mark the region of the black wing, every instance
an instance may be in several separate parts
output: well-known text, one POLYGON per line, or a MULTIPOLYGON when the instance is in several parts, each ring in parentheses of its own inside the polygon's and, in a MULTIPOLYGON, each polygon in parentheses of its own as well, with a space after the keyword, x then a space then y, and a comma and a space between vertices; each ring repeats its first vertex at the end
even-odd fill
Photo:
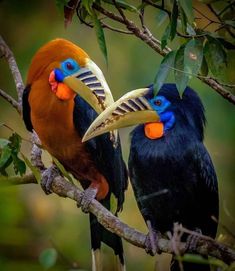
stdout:
MULTIPOLYGON (((122 158, 122 154, 120 142, 118 138, 118 144, 117 148, 114 148, 107 132, 106 134, 102 135, 90 140, 85 143, 87 149, 91 154, 99 171, 103 174, 108 181, 112 193, 117 197, 118 201, 118 209, 120 209, 124 200, 124 192, 127 187, 127 170, 124 162, 122 158)), ((97 113, 93 110, 91 106, 84 101, 78 94, 75 98, 74 116, 73 114, 74 124, 78 132, 81 137, 83 136, 90 125, 95 119, 97 117, 97 113)))
POLYGON ((197 173, 199 182, 198 184, 200 199, 201 212, 205 217, 201 220, 208 223, 204 223, 201 227, 204 231, 203 233, 210 236, 214 238, 216 234, 217 228, 217 222, 213 221, 212 216, 218 220, 219 212, 219 207, 218 186, 217 179, 213 164, 209 154, 206 149, 202 143, 197 145, 197 148, 195 149, 194 156, 195 165, 197 169, 197 173))
POLYGON ((32 132, 33 128, 30 116, 30 110, 31 112, 30 106, 28 100, 29 95, 31 86, 29 85, 28 84, 24 90, 22 100, 23 114, 23 118, 25 125, 28 131, 32 132))

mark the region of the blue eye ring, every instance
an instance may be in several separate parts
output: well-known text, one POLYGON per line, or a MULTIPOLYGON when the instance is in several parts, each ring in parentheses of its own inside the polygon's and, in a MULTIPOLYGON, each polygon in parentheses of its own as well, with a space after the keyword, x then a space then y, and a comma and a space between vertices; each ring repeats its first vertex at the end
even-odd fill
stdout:
POLYGON ((68 76, 73 74, 77 72, 80 68, 79 64, 73 59, 71 58, 69 58, 65 60, 61 63, 61 68, 65 76, 68 76))

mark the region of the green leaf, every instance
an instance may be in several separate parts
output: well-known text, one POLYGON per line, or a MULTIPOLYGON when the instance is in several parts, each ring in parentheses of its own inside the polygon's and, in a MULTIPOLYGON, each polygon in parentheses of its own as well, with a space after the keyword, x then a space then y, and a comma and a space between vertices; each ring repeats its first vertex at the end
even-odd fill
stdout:
POLYGON ((192 0, 179 0, 178 3, 182 8, 186 16, 189 23, 192 24, 194 20, 194 16, 192 4, 192 0))
MULTIPOLYGON (((125 1, 121 0, 116 0, 116 4, 121 8, 125 9, 132 12, 136 12, 136 13, 138 12, 138 8, 137 8, 134 6, 130 4, 125 1)), ((104 0, 102 1, 113 5, 114 5, 113 0, 104 0)))
POLYGON ((231 20, 225 20, 224 23, 235 28, 235 21, 231 20))
POLYGON ((41 265, 42 265, 44 269, 48 270, 50 268, 54 266, 57 260, 58 255, 56 250, 53 248, 50 248, 43 250, 39 256, 39 261, 41 265))
MULTIPOLYGON (((184 52, 184 71, 193 75, 197 75, 201 67, 203 56, 203 45, 201 41, 197 39, 192 39, 186 44, 184 52)), ((190 74, 189 77, 191 77, 190 74)))
POLYGON ((182 95, 188 83, 189 79, 189 75, 184 72, 184 53, 185 45, 182 45, 177 51, 176 53, 174 66, 175 68, 174 74, 177 88, 180 94, 181 95, 182 95))
POLYGON ((38 168, 34 166, 33 165, 29 159, 22 153, 21 154, 21 155, 25 163, 30 169, 35 177, 38 183, 40 183, 41 179, 41 174, 38 168))
POLYGON ((164 57, 161 63, 156 76, 154 80, 154 95, 156 95, 159 90, 160 90, 166 79, 169 73, 169 72, 174 65, 175 53, 175 51, 171 51, 164 57))
POLYGON ((200 74, 203 76, 207 76, 208 74, 208 67, 205 57, 203 57, 201 68, 200 70, 200 74))
POLYGON ((16 153, 17 154, 19 152, 21 144, 22 139, 21 138, 17 133, 13 133, 9 138, 10 143, 9 145, 12 150, 12 152, 16 153))
POLYGON ((194 36, 196 35, 196 33, 194 29, 191 25, 187 24, 187 26, 186 30, 189 35, 194 36))
POLYGON ((174 0, 173 6, 171 14, 171 21, 170 26, 171 24, 170 31, 170 37, 171 41, 173 40, 176 34, 177 23, 178 13, 178 9, 177 2, 178 1, 174 0))
POLYGON ((163 10, 159 10, 159 11, 156 17, 157 25, 158 27, 161 26, 168 17, 168 14, 164 11, 163 10))
POLYGON ((0 162, 0 167, 1 169, 5 169, 9 164, 9 162, 11 158, 11 150, 9 146, 10 145, 6 145, 1 151, 0 162))
POLYGON ((187 18, 183 9, 179 4, 178 6, 179 11, 180 15, 181 27, 183 33, 186 34, 187 32, 187 18))
POLYGON ((56 165, 60 171, 63 175, 64 176, 72 183, 73 183, 73 179, 72 178, 68 172, 60 162, 55 157, 51 156, 53 160, 53 161, 56 165))
POLYGON ((218 77, 222 74, 226 67, 226 54, 222 46, 218 40, 209 36, 207 36, 207 40, 204 47, 204 53, 208 66, 210 70, 214 76, 218 77))
POLYGON ((92 7, 94 0, 82 0, 81 2, 83 7, 86 9, 89 14, 89 15, 93 16, 93 12, 92 7))
POLYGON ((96 13, 94 11, 92 16, 94 24, 94 26, 98 43, 102 53, 106 61, 107 64, 108 62, 107 49, 106 44, 104 32, 100 21, 97 17, 96 13))
POLYGON ((11 155, 13 160, 14 170, 16 174, 20 173, 21 177, 26 171, 26 166, 23 160, 21 160, 18 156, 13 153, 11 155))
POLYGON ((0 138, 0 149, 2 149, 7 145, 11 142, 10 141, 6 139, 0 138))
POLYGON ((162 50, 166 47, 167 43, 168 38, 169 40, 171 30, 171 26, 172 25, 168 24, 162 36, 161 41, 161 48, 162 50))

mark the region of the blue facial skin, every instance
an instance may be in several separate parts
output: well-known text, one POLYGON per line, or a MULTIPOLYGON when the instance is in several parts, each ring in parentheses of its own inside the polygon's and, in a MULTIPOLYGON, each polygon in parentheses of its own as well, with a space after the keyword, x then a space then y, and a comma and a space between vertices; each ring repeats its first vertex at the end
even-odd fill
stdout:
POLYGON ((63 81, 65 77, 73 74, 77 72, 80 68, 80 67, 76 61, 70 58, 67 59, 61 63, 61 69, 56 68, 55 70, 54 68, 55 78, 57 82, 62 82, 64 82, 63 81))
POLYGON ((175 122, 175 117, 173 112, 171 111, 166 111, 167 109, 171 104, 171 102, 167 100, 164 96, 156 96, 149 101, 149 102, 152 108, 156 111, 160 118, 160 120, 164 125, 164 133, 172 128, 175 122))

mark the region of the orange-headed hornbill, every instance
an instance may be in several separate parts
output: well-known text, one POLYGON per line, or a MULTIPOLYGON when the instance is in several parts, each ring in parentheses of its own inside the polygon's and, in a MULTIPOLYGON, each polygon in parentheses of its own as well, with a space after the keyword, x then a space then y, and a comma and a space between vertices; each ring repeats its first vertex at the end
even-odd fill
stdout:
MULTIPOLYGON (((177 222, 192 230, 199 230, 204 234, 214 238, 217 230, 217 224, 213 221, 212 216, 218 218, 218 191, 216 174, 210 157, 203 143, 203 134, 205 122, 204 109, 201 101, 195 91, 188 87, 185 90, 181 99, 175 84, 165 84, 157 94, 153 96, 153 86, 129 92, 101 113, 85 134, 83 141, 117 128, 139 124, 132 133, 129 161, 129 169, 131 181, 139 208, 146 222, 156 232, 164 233, 173 229, 173 223, 177 222)), ((197 265, 190 263, 184 263, 184 270, 192 271, 197 270, 209 270, 209 266, 197 265)), ((174 262, 171 270, 178 270, 178 263, 174 262)))
MULTIPOLYGON (((117 199, 117 212, 121 209, 124 201, 124 192, 127 186, 127 172, 123 160, 118 136, 113 134, 112 138, 106 134, 82 144, 81 139, 87 129, 100 112, 113 102, 112 94, 101 71, 83 50, 74 44, 64 39, 55 39, 40 48, 34 56, 28 73, 27 84, 23 97, 23 116, 27 129, 31 131, 34 129, 38 135, 44 148, 62 163, 66 170, 72 173, 81 183, 85 189, 84 196, 84 203, 89 204, 89 197, 96 197, 106 208, 110 209, 110 198, 112 193, 117 199)), ((93 259, 97 257, 102 241, 112 248, 119 257, 121 271, 124 267, 123 251, 121 239, 116 235, 106 230, 99 224, 94 216, 90 214, 91 232, 91 240, 93 259)), ((51 180, 53 176, 53 170, 49 170, 48 176, 44 176, 42 185, 46 193, 50 193, 51 180)), ((97 263, 93 263, 93 270, 98 270, 97 263)))

